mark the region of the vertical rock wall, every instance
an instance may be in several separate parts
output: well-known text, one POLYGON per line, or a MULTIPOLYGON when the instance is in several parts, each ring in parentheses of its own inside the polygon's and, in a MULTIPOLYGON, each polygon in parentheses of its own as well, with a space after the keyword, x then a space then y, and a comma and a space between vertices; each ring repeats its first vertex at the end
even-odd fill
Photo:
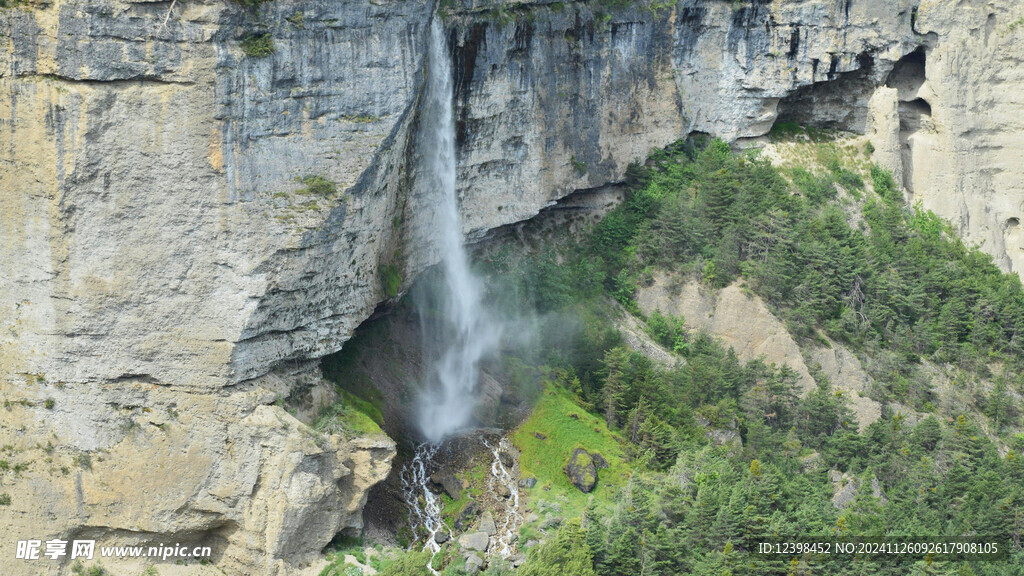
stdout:
POLYGON ((902 61, 887 83, 896 89, 899 125, 889 122, 883 140, 895 134, 900 140, 903 182, 911 194, 910 199, 952 221, 964 239, 991 254, 1002 268, 1019 272, 1024 268, 1024 230, 1019 226, 1024 213, 1024 103, 1019 96, 1024 80, 1024 5, 1016 2, 951 2, 923 0, 916 14, 915 29, 921 39, 921 48, 902 61))

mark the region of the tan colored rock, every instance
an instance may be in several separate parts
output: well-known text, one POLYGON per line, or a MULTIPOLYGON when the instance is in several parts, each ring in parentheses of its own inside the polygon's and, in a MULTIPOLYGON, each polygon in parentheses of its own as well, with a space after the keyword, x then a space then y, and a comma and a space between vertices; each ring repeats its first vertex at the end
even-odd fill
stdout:
POLYGON ((897 180, 902 184, 903 174, 902 145, 899 136, 900 132, 899 103, 898 92, 895 88, 879 87, 872 96, 869 105, 869 114, 867 134, 874 149, 871 157, 874 162, 894 175, 897 180))
POLYGON ((649 314, 657 310, 664 314, 682 315, 688 328, 692 330, 704 330, 734 349, 738 357, 745 362, 762 357, 768 364, 787 365, 797 374, 797 385, 805 392, 814 389, 816 385, 805 364, 799 347, 790 335, 782 322, 775 317, 760 298, 741 287, 739 281, 717 292, 708 290, 695 281, 686 282, 674 293, 669 277, 658 274, 651 286, 637 290, 637 302, 644 314, 649 314))
POLYGON ((805 352, 812 365, 817 365, 835 389, 842 391, 848 398, 850 408, 856 416, 859 430, 863 431, 881 416, 881 405, 876 401, 863 395, 873 380, 864 370, 858 358, 843 346, 829 339, 830 347, 818 347, 805 352))
POLYGON ((639 321, 625 310, 620 310, 620 314, 615 321, 615 326, 623 336, 624 342, 629 348, 644 355, 661 367, 671 369, 678 363, 685 362, 682 358, 667 350, 657 342, 650 337, 641 325, 639 321))
POLYGON ((926 38, 923 68, 914 88, 903 88, 900 98, 905 182, 913 201, 950 220, 966 241, 993 255, 1000 267, 1019 272, 1024 266, 1024 237, 1019 223, 1024 216, 1024 178, 1020 178, 1024 151, 1024 104, 1018 96, 1024 86, 1024 26, 1014 25, 1024 20, 1024 3, 1005 0, 982 3, 953 3, 942 0, 923 0, 917 12, 916 30, 926 38))
MULTIPOLYGON (((666 275, 658 275, 650 286, 642 287, 637 291, 637 302, 643 312, 649 314, 657 310, 664 314, 682 315, 689 330, 704 330, 734 349, 739 359, 745 362, 761 358, 770 364, 790 366, 796 374, 803 394, 817 387, 804 360, 804 352, 790 334, 782 321, 775 317, 761 299, 743 288, 740 280, 719 291, 712 291, 693 280, 679 284, 666 275)), ((859 429, 863 430, 880 417, 881 407, 877 402, 861 394, 871 382, 856 356, 834 341, 831 348, 812 348, 807 353, 807 358, 819 365, 835 389, 847 395, 851 409, 856 415, 859 429)))
POLYGON ((864 370, 858 358, 844 346, 828 339, 829 347, 818 347, 808 352, 808 357, 810 361, 817 364, 833 385, 846 389, 861 392, 865 391, 873 380, 864 370))
POLYGON ((872 399, 862 395, 856 390, 843 389, 840 385, 839 389, 847 395, 849 403, 849 407, 856 417, 858 426, 858 431, 863 432, 869 426, 880 418, 881 414, 881 407, 880 403, 872 399))
MULTIPOLYGON (((11 446, 5 460, 27 464, 27 470, 0 478, 0 492, 11 493, 10 521, 0 525, 0 538, 6 541, 29 538, 94 539, 100 545, 172 545, 176 543, 212 547, 216 565, 235 573, 291 574, 293 569, 318 559, 322 549, 340 529, 362 527, 361 512, 368 490, 388 474, 396 446, 387 436, 346 438, 319 434, 273 403, 276 393, 256 383, 219 395, 177 390, 134 380, 113 385, 0 384, 0 394, 8 403, 0 423, 0 445, 11 446)), ((36 574, 39 567, 22 562, 4 569, 4 574, 36 574)), ((103 563, 120 575, 116 560, 103 563)))

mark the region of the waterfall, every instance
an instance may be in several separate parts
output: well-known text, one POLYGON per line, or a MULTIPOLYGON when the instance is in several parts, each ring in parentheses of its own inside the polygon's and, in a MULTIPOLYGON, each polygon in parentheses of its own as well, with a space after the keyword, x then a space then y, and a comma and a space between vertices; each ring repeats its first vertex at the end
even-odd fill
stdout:
POLYGON ((431 226, 439 233, 437 244, 441 259, 444 279, 438 303, 442 324, 439 330, 423 329, 428 345, 435 348, 434 360, 427 376, 426 391, 419 400, 419 424, 426 439, 434 443, 471 422, 475 401, 480 359, 497 348, 501 329, 490 317, 483 304, 483 283, 471 271, 462 236, 456 186, 455 126, 453 116, 453 79, 445 32, 437 16, 431 23, 425 96, 420 118, 422 160, 421 175, 431 198, 438 198, 439 205, 431 226))

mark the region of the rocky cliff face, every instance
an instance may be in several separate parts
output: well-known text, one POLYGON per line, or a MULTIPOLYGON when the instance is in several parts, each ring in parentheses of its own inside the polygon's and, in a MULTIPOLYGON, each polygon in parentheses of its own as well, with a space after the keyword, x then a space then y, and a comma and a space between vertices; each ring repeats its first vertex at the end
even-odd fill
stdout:
POLYGON ((924 0, 916 12, 915 28, 922 45, 902 60, 875 97, 879 120, 872 128, 888 153, 886 164, 901 176, 912 200, 952 221, 964 239, 993 255, 1000 267, 1020 273, 1024 266, 1024 230, 1019 226, 1024 213, 1024 181, 1021 176, 1024 147, 1024 103, 1015 95, 1024 85, 1024 54, 1020 48, 1024 39, 1024 5, 1014 2, 950 2, 924 0))
MULTIPOLYGON (((100 534, 129 538, 216 538, 229 569, 269 573, 309 561, 338 528, 358 525, 358 508, 367 486, 384 473, 394 446, 383 439, 364 445, 319 437, 272 402, 296 389, 312 360, 339 349, 378 303, 392 296, 381 277, 405 284, 432 262, 432 192, 415 187, 417 109, 432 2, 416 0, 277 0, 251 10, 225 0, 180 0, 174 4, 144 0, 31 0, 0 11, 0 389, 8 404, 0 435, 31 467, 3 477, 0 490, 17 494, 14 525, 0 527, 0 539, 100 534), (242 40, 266 33, 276 50, 263 58, 246 54, 242 40), (126 485, 147 495, 145 504, 127 504, 126 485)), ((569 192, 621 179, 629 163, 695 130, 742 142, 765 134, 778 118, 873 132, 878 154, 928 206, 957 219, 968 239, 981 240, 1006 268, 1021 263, 1018 103, 1021 8, 1011 1, 858 0, 618 2, 442 2, 456 71, 460 191, 465 232, 474 238, 497 226, 523 220, 569 192)))

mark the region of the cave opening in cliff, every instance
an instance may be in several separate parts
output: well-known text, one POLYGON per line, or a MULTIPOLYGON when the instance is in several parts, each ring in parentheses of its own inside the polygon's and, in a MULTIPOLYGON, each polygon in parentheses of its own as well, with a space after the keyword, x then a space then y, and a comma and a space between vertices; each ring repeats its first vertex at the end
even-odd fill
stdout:
POLYGON ((914 193, 914 152, 915 140, 928 137, 926 135, 931 129, 932 106, 925 98, 928 92, 925 88, 927 73, 927 55, 925 46, 920 46, 904 56, 896 63, 886 79, 886 86, 897 91, 899 126, 899 136, 903 183, 910 193, 914 193))
POLYGON ((886 79, 886 86, 897 89, 900 101, 908 101, 917 97, 921 87, 924 83, 926 78, 926 55, 924 47, 919 47, 903 57, 896 63, 886 79))
POLYGON ((862 53, 856 57, 856 68, 846 72, 834 72, 839 66, 839 60, 834 55, 830 63, 827 78, 799 88, 780 100, 777 106, 776 124, 794 123, 804 126, 861 133, 865 130, 868 112, 868 103, 876 85, 874 61, 870 54, 862 53))

